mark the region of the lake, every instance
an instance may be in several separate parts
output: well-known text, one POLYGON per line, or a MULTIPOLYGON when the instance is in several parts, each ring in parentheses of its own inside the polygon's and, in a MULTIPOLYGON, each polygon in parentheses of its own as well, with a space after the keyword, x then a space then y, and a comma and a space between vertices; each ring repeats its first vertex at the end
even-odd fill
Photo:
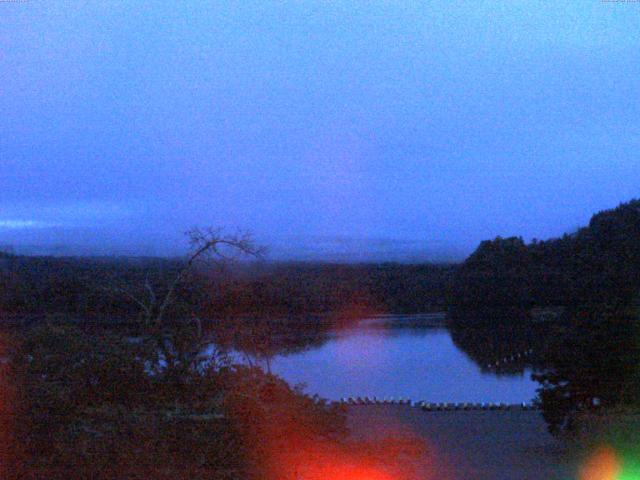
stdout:
POLYGON ((449 331, 445 328, 419 327, 405 328, 391 322, 384 325, 372 325, 364 322, 357 326, 333 332, 324 343, 294 353, 278 355, 271 359, 271 371, 293 384, 304 383, 306 393, 334 400, 346 397, 408 398, 415 401, 423 400, 431 402, 493 402, 516 403, 532 401, 539 384, 530 379, 531 369, 525 368, 520 374, 498 375, 484 370, 454 344, 449 331))

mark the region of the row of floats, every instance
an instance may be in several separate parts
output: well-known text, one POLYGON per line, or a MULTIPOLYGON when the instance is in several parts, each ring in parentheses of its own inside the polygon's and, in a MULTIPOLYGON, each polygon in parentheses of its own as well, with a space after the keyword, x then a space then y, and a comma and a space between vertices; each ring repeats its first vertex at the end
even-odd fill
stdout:
POLYGON ((485 367, 488 369, 495 368, 505 364, 509 364, 514 362, 518 360, 529 356, 533 354, 533 349, 529 349, 522 352, 512 355, 508 357, 505 357, 501 360, 497 360, 494 362, 492 362, 485 367))
POLYGON ((424 411, 460 411, 483 410, 487 411, 492 410, 537 410, 538 406, 532 403, 523 402, 519 404, 493 403, 492 402, 484 403, 433 403, 424 401, 414 402, 408 399, 396 399, 392 398, 386 399, 381 399, 365 397, 350 397, 339 400, 341 404, 354 406, 377 405, 404 405, 419 408, 424 411))

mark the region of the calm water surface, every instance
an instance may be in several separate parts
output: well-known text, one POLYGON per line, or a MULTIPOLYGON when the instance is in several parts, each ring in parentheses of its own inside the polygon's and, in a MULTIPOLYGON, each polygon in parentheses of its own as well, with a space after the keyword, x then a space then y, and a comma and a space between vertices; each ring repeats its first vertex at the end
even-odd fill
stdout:
POLYGON ((455 346, 448 331, 442 328, 374 328, 361 327, 338 332, 322 345, 300 352, 274 357, 271 362, 271 370, 292 384, 306 383, 305 392, 336 400, 342 397, 357 396, 406 398, 436 402, 494 402, 517 403, 532 400, 539 385, 530 379, 530 370, 516 376, 500 376, 482 371, 466 354, 455 346))

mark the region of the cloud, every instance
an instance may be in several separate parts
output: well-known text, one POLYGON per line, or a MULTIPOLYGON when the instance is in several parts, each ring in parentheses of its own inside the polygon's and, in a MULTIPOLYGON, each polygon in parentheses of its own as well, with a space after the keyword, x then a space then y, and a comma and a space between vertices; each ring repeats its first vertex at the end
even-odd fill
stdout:
POLYGON ((102 223, 121 220, 140 212, 140 208, 113 202, 87 201, 89 202, 57 203, 45 205, 19 204, 4 206, 5 218, 0 217, 0 228, 22 229, 27 228, 44 228, 60 226, 90 226, 102 223))
POLYGON ((34 220, 10 219, 0 219, 0 229, 24 229, 45 228, 49 228, 59 226, 61 225, 53 223, 34 220))

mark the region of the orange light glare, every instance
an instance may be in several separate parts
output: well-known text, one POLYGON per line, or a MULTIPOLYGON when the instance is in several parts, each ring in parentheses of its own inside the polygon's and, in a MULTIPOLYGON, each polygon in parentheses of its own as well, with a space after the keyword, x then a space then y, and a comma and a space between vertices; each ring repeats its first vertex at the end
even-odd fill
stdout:
POLYGON ((621 469, 620 461, 614 449, 607 446, 599 449, 590 457, 580 471, 579 480, 617 480, 621 469))
POLYGON ((370 467, 354 466, 342 466, 338 467, 319 468, 312 472, 305 472, 306 474, 305 479, 314 480, 395 480, 391 475, 379 470, 370 467))

